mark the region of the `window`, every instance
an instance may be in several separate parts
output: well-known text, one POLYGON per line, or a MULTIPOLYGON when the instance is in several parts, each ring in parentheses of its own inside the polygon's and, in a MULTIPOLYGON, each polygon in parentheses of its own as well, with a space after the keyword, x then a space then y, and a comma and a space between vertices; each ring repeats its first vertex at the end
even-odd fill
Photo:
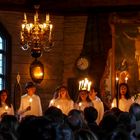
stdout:
POLYGON ((5 46, 6 48, 4 41, 5 41, 0 35, 0 90, 4 88, 5 88, 5 58, 6 60, 5 51, 5 46))
POLYGON ((11 58, 10 59, 11 54, 10 56, 11 51, 10 48, 11 48, 10 43, 11 43, 10 38, 10 36, 7 31, 3 26, 3 24, 2 26, 0 22, 0 90, 5 88, 6 89, 10 91, 11 88, 9 87, 11 87, 10 82, 10 78, 11 64, 10 66, 11 62, 10 64, 11 58))

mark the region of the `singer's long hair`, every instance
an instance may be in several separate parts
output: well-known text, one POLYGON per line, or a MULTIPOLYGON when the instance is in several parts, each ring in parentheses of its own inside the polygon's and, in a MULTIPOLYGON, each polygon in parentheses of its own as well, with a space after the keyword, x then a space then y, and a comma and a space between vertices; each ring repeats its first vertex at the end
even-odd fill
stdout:
MULTIPOLYGON (((11 103, 10 105, 8 98, 9 97, 8 90, 4 89, 0 91, 0 96, 4 93, 5 93, 7 94, 7 98, 5 102, 8 107, 11 107, 11 103)), ((2 107, 1 97, 0 100, 0 107, 2 107)))

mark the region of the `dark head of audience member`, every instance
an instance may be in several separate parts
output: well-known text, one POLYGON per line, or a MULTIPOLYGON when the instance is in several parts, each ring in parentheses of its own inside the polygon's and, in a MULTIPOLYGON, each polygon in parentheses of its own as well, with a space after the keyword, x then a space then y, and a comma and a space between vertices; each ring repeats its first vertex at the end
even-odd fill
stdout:
POLYGON ((130 107, 129 111, 131 118, 131 124, 134 130, 134 134, 136 138, 137 136, 137 139, 140 139, 140 105, 137 103, 133 103, 130 107))
POLYGON ((49 106, 51 107, 47 108, 46 112, 45 110, 44 116, 51 120, 53 122, 59 123, 63 123, 64 120, 64 116, 62 112, 59 108, 53 106, 49 106))
POLYGON ((121 128, 127 131, 128 132, 129 132, 133 129, 131 125, 131 118, 129 113, 127 112, 123 112, 119 115, 118 120, 118 128, 121 128))
POLYGON ((91 107, 86 107, 84 110, 84 115, 85 119, 87 122, 87 124, 91 131, 95 134, 96 134, 96 135, 100 140, 102 137, 102 132, 101 128, 97 125, 96 121, 98 113, 96 109, 94 107, 90 106, 91 107))
POLYGON ((18 140, 18 138, 10 131, 2 131, 4 130, 0 131, 0 140, 18 140))
POLYGON ((99 125, 105 134, 108 133, 112 132, 117 126, 117 117, 115 115, 111 114, 107 114, 106 116, 105 114, 99 125))
POLYGON ((88 127, 84 119, 84 117, 83 112, 76 109, 74 109, 70 111, 67 117, 67 122, 72 130, 74 131, 81 128, 87 128, 88 127))
POLYGON ((36 116, 32 115, 28 115, 23 118, 22 119, 20 123, 18 128, 19 140, 23 140, 26 139, 28 134, 30 134, 30 124, 35 118, 36 120, 36 116))
POLYGON ((54 122, 48 117, 44 117, 40 116, 42 117, 32 117, 28 118, 23 121, 21 126, 20 127, 19 140, 24 140, 28 139, 33 140, 73 140, 73 134, 72 130, 68 127, 69 126, 58 122, 54 122))
POLYGON ((133 103, 130 107, 129 112, 131 116, 131 118, 135 121, 139 121, 140 119, 140 105, 137 103, 133 103))
POLYGON ((112 109, 110 110, 112 114, 116 116, 116 117, 120 117, 119 116, 122 112, 119 108, 115 107, 112 107, 114 108, 110 108, 112 109))
POLYGON ((56 135, 54 127, 55 127, 53 123, 48 120, 44 117, 28 116, 26 116, 22 121, 19 127, 19 140, 29 140, 27 139, 34 140, 49 140, 53 139, 52 140, 56 138, 56 135))
POLYGON ((98 114, 97 110, 93 107, 91 105, 90 107, 86 107, 84 110, 84 116, 87 122, 90 123, 94 123, 96 121, 98 114))
POLYGON ((16 138, 18 135, 17 130, 19 126, 19 123, 16 117, 12 115, 5 115, 2 117, 1 124, 1 130, 4 131, 9 131, 13 133, 13 136, 14 134, 16 138))

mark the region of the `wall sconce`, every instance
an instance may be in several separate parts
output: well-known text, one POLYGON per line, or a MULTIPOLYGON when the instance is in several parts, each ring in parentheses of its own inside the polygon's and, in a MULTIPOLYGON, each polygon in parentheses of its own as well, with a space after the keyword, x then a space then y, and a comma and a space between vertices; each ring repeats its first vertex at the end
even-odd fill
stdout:
POLYGON ((44 75, 44 67, 42 63, 38 60, 35 58, 35 60, 31 63, 30 68, 30 75, 32 79, 35 83, 41 83, 42 79, 43 81, 44 75))

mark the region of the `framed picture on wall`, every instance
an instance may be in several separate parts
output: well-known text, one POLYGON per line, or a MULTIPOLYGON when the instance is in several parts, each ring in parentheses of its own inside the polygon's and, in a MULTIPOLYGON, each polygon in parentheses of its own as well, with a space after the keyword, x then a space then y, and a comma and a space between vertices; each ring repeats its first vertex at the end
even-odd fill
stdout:
POLYGON ((101 81, 101 90, 103 99, 108 105, 110 107, 111 100, 115 97, 117 93, 117 89, 116 85, 121 83, 127 83, 129 87, 131 95, 133 95, 139 92, 140 82, 140 20, 138 17, 134 17, 133 15, 132 19, 129 15, 129 18, 123 17, 116 15, 111 15, 110 19, 110 23, 112 38, 112 48, 109 50, 108 54, 108 58, 106 64, 106 66, 103 77, 101 81))
POLYGON ((119 78, 119 84, 122 83, 127 83, 129 87, 130 91, 130 92, 132 95, 136 93, 140 84, 139 85, 140 77, 140 20, 138 20, 138 17, 126 18, 116 17, 115 20, 111 26, 112 32, 112 39, 113 45, 111 46, 115 49, 113 49, 114 61, 114 76, 119 78))

